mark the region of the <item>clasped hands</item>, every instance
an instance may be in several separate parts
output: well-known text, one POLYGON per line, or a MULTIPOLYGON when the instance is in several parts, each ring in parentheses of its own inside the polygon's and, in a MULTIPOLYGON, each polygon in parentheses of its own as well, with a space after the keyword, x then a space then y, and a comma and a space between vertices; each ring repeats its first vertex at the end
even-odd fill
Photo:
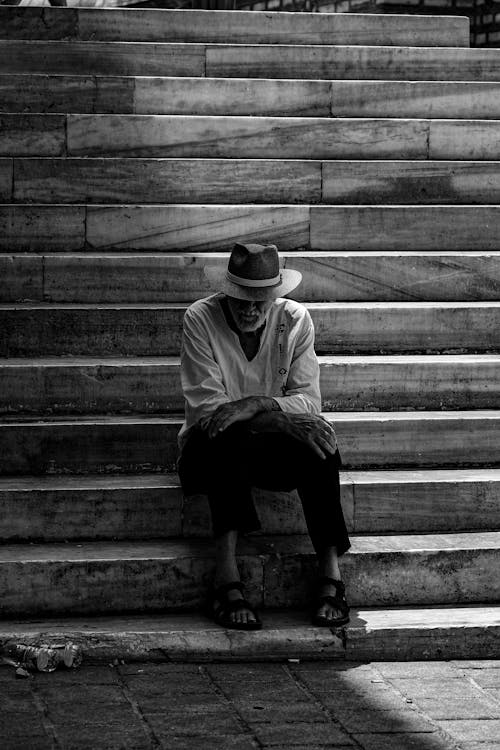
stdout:
POLYGON ((337 443, 334 430, 328 421, 321 416, 307 413, 289 413, 281 411, 273 411, 273 399, 261 396, 252 396, 223 404, 217 408, 213 414, 200 420, 200 426, 207 431, 209 438, 213 439, 235 422, 253 420, 251 428, 258 432, 282 432, 308 445, 320 458, 324 459, 329 455, 333 455, 337 449, 337 443))

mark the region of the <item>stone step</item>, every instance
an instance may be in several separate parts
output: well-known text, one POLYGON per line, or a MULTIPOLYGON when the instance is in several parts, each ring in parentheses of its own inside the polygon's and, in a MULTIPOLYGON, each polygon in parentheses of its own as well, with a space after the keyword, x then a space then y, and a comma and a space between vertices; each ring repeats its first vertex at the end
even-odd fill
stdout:
MULTIPOLYGON (((373 160, 364 161, 341 160, 335 161, 300 160, 169 158, 15 158, 12 182, 5 189, 5 202, 64 204, 91 202, 105 204, 117 202, 160 204, 299 204, 379 204, 388 205, 407 204, 414 206, 425 204, 500 204, 500 161, 415 161, 373 160)), ((489 146, 482 151, 478 146, 473 157, 488 157, 489 146)))
MULTIPOLYGON (((492 353, 500 350, 500 302, 439 302, 356 302, 308 303, 307 307, 315 323, 316 335, 317 354, 464 353, 492 353)), ((183 316, 186 304, 78 304, 20 303, 0 305, 0 328, 6 332, 0 343, 0 357, 60 356, 65 355, 90 356, 158 356, 179 355, 183 316)))
MULTIPOLYGON (((0 626, 0 640, 33 644, 74 642, 82 647, 86 663, 110 663, 116 660, 128 662, 167 660, 172 663, 181 662, 263 660, 286 661, 291 658, 312 660, 391 661, 461 659, 497 659, 498 647, 500 607, 496 605, 463 605, 374 608, 352 608, 350 625, 333 633, 328 628, 313 628, 305 611, 266 612, 264 630, 250 633, 224 630, 197 614, 126 615, 86 618, 42 619, 37 617, 35 621, 3 620, 0 626)), ((125 671, 131 666, 117 668, 125 671)))
POLYGON ((174 10, 150 9, 131 10, 80 8, 18 8, 0 7, 0 39, 74 39, 94 41, 222 42, 262 44, 339 44, 435 46, 469 47, 469 23, 466 17, 393 15, 382 16, 366 14, 306 13, 237 11, 174 10))
MULTIPOLYGON (((141 359, 79 358, 10 359, 0 360, 0 377, 2 384, 0 395, 0 415, 127 414, 133 413, 158 414, 182 411, 184 404, 180 382, 179 357, 141 359)), ((320 357, 320 377, 323 407, 330 411, 355 411, 433 409, 495 409, 500 402, 500 355, 443 355, 320 357)))
MULTIPOLYGON (((177 454, 177 436, 182 420, 175 416, 96 416, 92 417, 6 420, 0 423, 1 475, 35 475, 77 473, 142 473, 174 470, 177 454)), ((365 412, 347 412, 325 413, 334 423, 345 468, 438 468, 495 467, 499 465, 498 444, 500 437, 500 410, 471 411, 365 412)))
MULTIPOLYGON (((243 237, 252 242, 276 243, 280 251, 306 250, 337 251, 495 251, 499 249, 500 205, 368 206, 250 205, 211 205, 189 204, 163 205, 38 205, 0 205, 0 251, 5 252, 76 251, 101 252, 138 251, 163 253, 228 251, 243 237)), ((12 160, 0 160, 0 200, 11 201, 12 160)))
POLYGON ((219 116, 226 115, 276 116, 437 118, 468 119, 500 119, 500 82, 430 81, 328 81, 314 80, 146 77, 22 74, 0 74, 0 112, 106 114, 163 114, 219 116))
MULTIPOLYGON (((64 615, 120 612, 191 611, 202 606, 214 571, 213 546, 209 541, 164 540, 160 541, 89 542, 60 544, 2 545, 0 552, 0 585, 3 592, 1 606, 2 620, 6 617, 64 613, 64 615)), ((342 571, 352 606, 368 606, 497 603, 500 597, 499 582, 490 572, 498 568, 500 553, 500 532, 470 532, 453 534, 396 535, 353 537, 351 550, 342 560, 342 571)), ((249 597, 262 608, 307 606, 315 577, 315 556, 307 536, 266 536, 248 538, 239 546, 239 560, 249 597)))
MULTIPOLYGON (((0 302, 111 303, 191 302, 215 291, 214 283, 204 274, 207 267, 212 274, 227 267, 228 253, 142 254, 125 253, 79 254, 64 253, 43 255, 25 254, 0 254, 0 277, 5 281, 0 287, 0 302)), ((300 271, 303 277, 300 285, 290 296, 301 301, 320 302, 329 300, 344 301, 465 301, 498 300, 500 293, 500 252, 426 252, 305 252, 282 252, 281 259, 283 267, 300 271)))
POLYGON ((493 48, 434 47, 326 45, 273 45, 130 42, 0 40, 0 73, 46 73, 67 75, 148 76, 227 78, 267 78, 337 80, 454 81, 500 81, 500 52, 493 48))
MULTIPOLYGON (((0 156, 7 157, 152 157, 174 159, 294 159, 318 160, 397 159, 479 161, 497 159, 500 152, 500 120, 461 120, 384 118, 213 116, 170 115, 14 114, 2 115, 2 131, 0 135, 0 156)), ((349 176, 357 183, 364 178, 356 172, 357 164, 330 162, 326 178, 331 181, 349 176)), ((174 173, 180 168, 196 170, 202 182, 206 168, 210 176, 210 164, 192 162, 184 165, 176 162, 160 164, 171 179, 181 179, 183 175, 174 173)), ((38 172, 32 161, 15 161, 14 180, 26 181, 27 173, 38 172)), ((452 164, 422 165, 434 170, 460 168, 452 164)), ((420 176, 418 171, 423 166, 418 163, 404 168, 417 170, 416 176, 427 180, 432 171, 420 176)), ((376 163, 370 168, 402 170, 400 164, 386 166, 376 163)), ((123 161, 111 162, 119 173, 123 161)), ((447 175, 437 174, 442 183, 447 175)), ((104 169, 105 175, 110 167, 109 163, 104 169)), ((493 167, 498 173, 498 162, 493 167)))
MULTIPOLYGON (((170 538, 174 537, 199 538, 212 536, 207 500, 203 495, 183 499, 176 475, 167 475, 109 476, 101 475, 0 478, 0 538, 3 542, 125 539, 170 538)), ((451 470, 377 471, 340 471, 343 511, 350 533, 366 534, 377 533, 485 531, 500 528, 500 507, 498 501, 500 486, 500 470, 496 469, 451 470)), ((255 490, 254 497, 264 533, 282 535, 307 533, 299 498, 295 493, 273 493, 255 490)))

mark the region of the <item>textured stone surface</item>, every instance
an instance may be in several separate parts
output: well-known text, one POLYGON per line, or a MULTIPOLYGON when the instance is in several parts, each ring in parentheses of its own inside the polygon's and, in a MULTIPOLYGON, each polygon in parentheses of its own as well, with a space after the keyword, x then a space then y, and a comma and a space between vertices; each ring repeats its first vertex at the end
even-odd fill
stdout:
MULTIPOLYGON (((188 611, 202 605, 213 573, 213 544, 202 541, 166 541, 160 542, 82 542, 78 544, 3 545, 0 556, 0 578, 4 592, 2 599, 2 616, 64 613, 68 614, 111 613, 126 610, 143 612, 164 609, 168 611, 188 611)), ((352 606, 392 606, 441 604, 493 602, 498 598, 498 582, 489 575, 489 570, 498 563, 499 533, 430 536, 355 537, 350 551, 341 563, 352 606)), ((281 537, 255 537, 240 546, 239 559, 250 599, 267 607, 307 606, 314 579, 314 553, 307 537, 281 537)))
MULTIPOLYGON (((500 162, 448 161, 357 161, 323 162, 323 178, 322 203, 371 204, 375 203, 390 204, 480 204, 500 202, 500 162)), ((450 158, 460 159, 465 149, 459 146, 456 128, 460 121, 454 121, 447 131, 446 144, 450 158)), ((475 152, 475 158, 489 158, 496 153, 491 148, 475 152)), ((431 150, 431 158, 441 158, 439 154, 431 150)))
MULTIPOLYGON (((3 458, 0 470, 3 475, 37 475, 57 473, 139 473, 151 471, 172 471, 177 457, 176 436, 180 427, 180 420, 173 417, 96 416, 77 419, 61 419, 15 422, 6 422, 0 425, 0 439, 3 458)), ((463 467, 490 467, 498 463, 496 447, 499 438, 500 422, 497 411, 476 411, 466 412, 340 412, 326 415, 334 424, 345 468, 396 467, 432 468, 463 467)))
MULTIPOLYGON (((302 272, 302 282, 290 296, 301 301, 320 302, 334 299, 338 301, 453 300, 497 300, 500 293, 500 254, 492 252, 445 253, 375 252, 302 252, 281 253, 282 266, 302 272)), ((43 257, 43 298, 52 302, 186 302, 207 296, 215 290, 214 276, 219 272, 223 274, 228 258, 228 253, 145 254, 103 252, 98 255, 72 254, 51 254, 43 257)), ((4 302, 20 300, 17 289, 24 285, 32 287, 30 262, 23 264, 21 255, 14 255, 0 262, 14 269, 17 281, 12 287, 0 286, 0 299, 4 302)), ((45 207, 50 214, 53 208, 45 207)))
POLYGON ((22 251, 37 252, 41 250, 58 251, 77 251, 83 249, 85 242, 85 207, 75 206, 10 206, 0 206, 0 251, 22 251))
POLYGON ((13 169, 13 160, 6 158, 0 158, 0 201, 9 202, 12 197, 13 169))
POLYGON ((5 302, 27 301, 25 300, 39 301, 43 300, 43 273, 42 258, 37 256, 22 256, 0 255, 0 277, 2 281, 0 293, 0 299, 5 302))
MULTIPOLYGON (((312 303, 308 305, 316 330, 315 348, 318 354, 324 354, 432 352, 454 353, 491 352, 499 348, 499 325, 500 303, 312 303)), ((180 349, 182 318, 186 306, 179 304, 52 305, 51 304, 0 304, 0 320, 8 333, 0 343, 0 354, 13 357, 38 356, 42 350, 46 356, 72 355, 91 356, 155 356, 178 355, 180 349)))
POLYGON ((332 81, 332 112, 334 116, 350 117, 355 116, 382 117, 390 116, 409 117, 487 119, 500 117, 500 101, 498 97, 500 87, 497 82, 427 81, 332 81))
POLYGON ((27 539, 35 540, 60 541, 70 539, 96 539, 164 537, 180 536, 182 532, 182 494, 176 479, 170 476, 118 477, 49 477, 45 479, 0 480, 0 505, 2 509, 0 525, 0 538, 13 541, 27 539))
POLYGON ((311 207, 311 248, 319 250, 449 250, 498 250, 498 226, 500 219, 500 210, 495 206, 431 206, 399 207, 395 206, 365 207, 346 206, 342 207, 311 207))
MULTIPOLYGON (((500 124, 499 120, 485 121, 478 121, 474 120, 458 121, 449 120, 430 122, 429 158, 434 159, 493 160, 500 158, 500 124)), ((490 202, 494 202, 493 195, 490 202)))
POLYGON ((21 157, 35 155, 43 157, 64 155, 66 142, 65 125, 66 117, 58 115, 6 114, 1 114, 0 119, 0 156, 16 156, 21 157))
POLYGON ((111 76, 115 75, 130 76, 152 75, 171 76, 204 76, 205 53, 203 45, 184 45, 153 43, 116 42, 68 41, 13 41, 0 41, 0 73, 46 73, 72 75, 77 74, 111 76))
MULTIPOLYGON (((238 204, 253 203, 319 203, 321 199, 321 163, 317 161, 303 161, 207 159, 99 158, 69 158, 65 159, 36 159, 17 162, 14 188, 16 200, 61 203, 188 203, 238 204)), ((207 145, 207 156, 213 150, 207 145)))
POLYGON ((330 81, 293 81, 287 80, 176 78, 142 77, 135 79, 134 111, 139 114, 227 115, 298 116, 328 116, 330 112, 330 81))
POLYGON ((249 45, 206 46, 206 76, 211 77, 230 77, 327 79, 426 80, 497 81, 499 77, 500 53, 495 49, 461 49, 369 47, 342 46, 294 47, 290 46, 270 47, 253 47, 249 45))
POLYGON ((244 237, 250 242, 273 242, 283 250, 299 248, 309 243, 309 206, 250 206, 246 205, 232 206, 220 205, 216 206, 137 206, 89 207, 87 214, 87 241, 92 250, 146 250, 175 251, 194 250, 198 251, 231 250, 235 242, 244 237))
POLYGON ((152 41, 202 41, 225 42, 227 38, 248 43, 271 44, 289 43, 302 44, 383 44, 405 44, 429 46, 469 46, 468 25, 465 18, 445 18, 431 19, 424 17, 400 16, 394 15, 385 17, 351 14, 325 14, 320 17, 312 14, 273 13, 267 11, 265 26, 254 12, 240 11, 236 18, 232 13, 191 11, 183 14, 174 11, 147 9, 146 13, 131 17, 127 10, 102 10, 97 14, 91 9, 72 9, 69 13, 55 8, 42 14, 36 8, 19 9, 1 8, 0 18, 8 23, 2 35, 7 38, 48 39, 66 38, 152 41))
POLYGON ((109 155, 120 156, 191 157, 313 159, 344 158, 348 159, 377 158, 427 158, 428 122, 419 120, 383 119, 379 120, 361 119, 233 117, 187 117, 176 115, 137 115, 121 118, 116 116, 68 115, 67 146, 69 156, 90 156, 109 155))

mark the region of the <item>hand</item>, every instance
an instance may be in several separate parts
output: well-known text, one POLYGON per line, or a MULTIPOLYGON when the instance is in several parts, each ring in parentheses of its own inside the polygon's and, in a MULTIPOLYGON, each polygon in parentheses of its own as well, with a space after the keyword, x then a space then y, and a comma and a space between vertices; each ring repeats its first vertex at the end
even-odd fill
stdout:
POLYGON ((335 433, 333 428, 328 421, 319 416, 307 414, 288 414, 285 424, 285 430, 287 434, 301 441, 310 447, 320 458, 325 459, 329 455, 334 455, 337 449, 337 443, 335 433))
POLYGON ((263 411, 271 410, 272 399, 258 396, 251 396, 227 403, 218 407, 212 415, 201 422, 202 428, 208 431, 208 438, 212 439, 233 424, 240 421, 247 421, 263 411))

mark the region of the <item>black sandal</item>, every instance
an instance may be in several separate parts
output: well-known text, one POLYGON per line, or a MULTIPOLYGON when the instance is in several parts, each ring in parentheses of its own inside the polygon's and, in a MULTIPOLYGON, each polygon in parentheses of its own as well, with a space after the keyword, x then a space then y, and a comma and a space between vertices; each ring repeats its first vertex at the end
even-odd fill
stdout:
POLYGON ((315 614, 312 618, 312 624, 316 626, 325 627, 340 627, 349 623, 349 607, 345 595, 345 585, 343 581, 324 576, 319 579, 318 583, 319 587, 326 584, 335 586, 336 592, 336 596, 324 595, 318 596, 316 603, 316 613, 323 604, 328 604, 341 612, 341 616, 336 618, 327 618, 326 616, 315 614))
POLYGON ((255 610, 245 598, 230 600, 227 596, 228 592, 232 590, 237 590, 243 593, 244 587, 240 581, 235 581, 220 586, 212 592, 209 598, 207 609, 207 615, 217 624, 225 628, 241 630, 257 630, 262 628, 262 624, 255 610), (240 622, 232 621, 230 615, 244 609, 249 610, 255 618, 255 622, 240 622))

